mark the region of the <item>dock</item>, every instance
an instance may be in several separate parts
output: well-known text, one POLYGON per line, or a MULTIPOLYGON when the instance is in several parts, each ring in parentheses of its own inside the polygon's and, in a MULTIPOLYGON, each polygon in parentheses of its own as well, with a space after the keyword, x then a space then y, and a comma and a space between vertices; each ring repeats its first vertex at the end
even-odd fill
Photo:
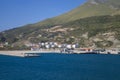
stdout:
POLYGON ((113 50, 99 51, 88 51, 74 50, 69 50, 65 51, 67 50, 63 50, 55 49, 57 50, 53 49, 51 50, 49 49, 41 49, 43 50, 33 51, 30 50, 26 51, 28 50, 23 51, 19 50, 13 51, 0 51, 0 55, 14 56, 21 57, 36 57, 41 56, 41 53, 56 53, 69 54, 74 54, 72 53, 77 54, 84 54, 82 53, 87 54, 85 53, 90 54, 94 53, 99 54, 120 54, 120 50, 113 50))
POLYGON ((40 52, 38 51, 0 51, 0 55, 15 56, 20 57, 35 57, 40 56, 40 52))
POLYGON ((60 50, 49 50, 45 49, 47 50, 42 49, 44 50, 32 51, 30 50, 26 51, 28 50, 20 51, 22 50, 10 51, 0 51, 0 55, 14 56, 21 57, 36 57, 41 56, 41 53, 60 53, 60 50))

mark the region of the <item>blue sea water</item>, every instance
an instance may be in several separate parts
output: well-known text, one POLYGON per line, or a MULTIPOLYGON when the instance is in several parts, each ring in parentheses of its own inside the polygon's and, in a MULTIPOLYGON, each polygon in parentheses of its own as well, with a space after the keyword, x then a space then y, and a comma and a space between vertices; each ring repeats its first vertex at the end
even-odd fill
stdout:
POLYGON ((41 56, 39 57, 25 58, 6 56, 0 55, 0 80, 120 80, 120 55, 109 55, 91 54, 79 54, 81 55, 73 54, 68 54, 70 55, 64 54, 41 54, 41 56))

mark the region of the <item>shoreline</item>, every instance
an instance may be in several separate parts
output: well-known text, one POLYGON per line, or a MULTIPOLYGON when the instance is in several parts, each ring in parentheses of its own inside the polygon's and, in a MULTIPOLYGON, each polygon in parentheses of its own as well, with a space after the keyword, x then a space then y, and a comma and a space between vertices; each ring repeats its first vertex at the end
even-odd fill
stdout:
POLYGON ((21 57, 32 56, 37 56, 38 54, 45 53, 60 53, 60 51, 56 50, 44 50, 38 51, 24 50, 15 50, 11 51, 0 51, 0 55, 4 55, 13 56, 21 57))
MULTIPOLYGON (((27 50, 15 50, 9 51, 11 50, 5 51, 0 51, 0 55, 14 56, 19 57, 29 57, 40 56, 41 53, 49 54, 50 53, 56 53, 60 54, 58 53, 63 54, 74 54, 74 53, 63 53, 59 50, 58 49, 54 50, 55 49, 51 50, 48 50, 44 49, 42 50, 35 51, 27 50)), ((84 53, 86 52, 82 53, 84 52, 79 53, 75 52, 76 55, 77 54, 92 54, 92 52, 90 53, 88 52, 84 53)), ((106 53, 98 53, 99 54, 108 54, 106 53)), ((117 53, 113 53, 111 54, 115 54, 117 53)), ((97 54, 97 53, 96 53, 96 54, 97 54)))

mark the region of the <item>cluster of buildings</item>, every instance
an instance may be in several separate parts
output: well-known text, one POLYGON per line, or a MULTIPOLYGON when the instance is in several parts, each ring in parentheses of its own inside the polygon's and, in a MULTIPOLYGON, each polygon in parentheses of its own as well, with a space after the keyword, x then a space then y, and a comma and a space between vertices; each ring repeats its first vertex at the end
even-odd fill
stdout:
POLYGON ((78 43, 74 44, 62 44, 55 42, 41 42, 37 44, 32 44, 28 46, 31 46, 31 50, 34 51, 39 50, 39 51, 43 49, 46 50, 56 50, 56 49, 60 51, 60 53, 77 53, 75 54, 84 53, 90 53, 88 54, 93 53, 97 54, 95 53, 100 54, 120 54, 120 49, 118 48, 103 49, 98 48, 100 49, 96 48, 97 49, 92 48, 79 48, 79 44, 78 43))
MULTIPOLYGON (((26 46, 31 48, 31 51, 37 51, 46 50, 44 51, 48 50, 51 51, 56 51, 56 50, 60 52, 61 53, 77 53, 75 54, 84 53, 90 53, 88 54, 93 53, 97 54, 95 53, 102 54, 120 54, 120 48, 110 48, 106 49, 96 48, 80 48, 80 47, 78 43, 72 44, 65 44, 67 43, 62 44, 58 42, 41 42, 37 43, 33 43, 25 44, 26 46)), ((0 44, 0 48, 2 48, 7 45, 8 45, 8 42, 4 43, 5 44, 1 43, 0 44)))
POLYGON ((46 49, 62 49, 60 48, 72 49, 79 48, 79 46, 76 42, 76 44, 62 44, 55 42, 41 42, 37 44, 33 44, 29 45, 31 48, 31 50, 35 50, 46 49))

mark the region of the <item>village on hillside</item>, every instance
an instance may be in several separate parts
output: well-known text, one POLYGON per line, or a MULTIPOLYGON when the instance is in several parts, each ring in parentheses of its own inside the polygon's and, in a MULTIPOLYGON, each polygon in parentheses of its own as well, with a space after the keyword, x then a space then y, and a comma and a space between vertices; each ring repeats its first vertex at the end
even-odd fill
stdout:
MULTIPOLYGON (((88 47, 79 47, 81 46, 77 43, 73 44, 69 44, 65 43, 63 44, 56 42, 41 42, 37 43, 31 43, 25 44, 27 48, 28 46, 29 50, 34 51, 44 51, 42 52, 49 51, 47 52, 52 51, 53 52, 68 53, 74 53, 78 54, 81 53, 94 54, 95 53, 96 54, 100 54, 98 53, 103 54, 120 54, 120 48, 108 48, 104 49, 106 48, 102 48, 88 47)), ((9 45, 7 41, 6 43, 2 44, 0 44, 0 48, 5 48, 3 47, 9 45)))

